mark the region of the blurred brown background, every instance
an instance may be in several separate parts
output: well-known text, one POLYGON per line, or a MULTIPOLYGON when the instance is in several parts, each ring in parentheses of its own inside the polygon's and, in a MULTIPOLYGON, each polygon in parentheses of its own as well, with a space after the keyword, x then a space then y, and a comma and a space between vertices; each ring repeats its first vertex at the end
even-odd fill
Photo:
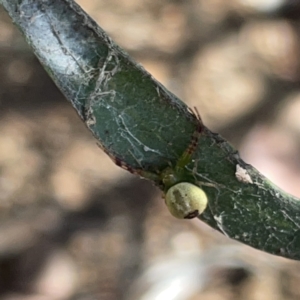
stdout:
MULTIPOLYGON (((300 299, 300 263, 265 254, 230 240, 198 221, 179 221, 170 216, 164 205, 160 192, 149 183, 135 177, 116 167, 96 145, 95 141, 71 107, 45 73, 6 14, 0 9, 0 299, 11 300, 93 299, 114 300, 213 300, 234 299, 259 300, 300 299)), ((159 80, 191 106, 197 106, 205 123, 211 130, 219 132, 240 150, 241 156, 285 190, 300 198, 300 5, 294 0, 142 0, 79 0, 79 4, 123 47, 159 80)))

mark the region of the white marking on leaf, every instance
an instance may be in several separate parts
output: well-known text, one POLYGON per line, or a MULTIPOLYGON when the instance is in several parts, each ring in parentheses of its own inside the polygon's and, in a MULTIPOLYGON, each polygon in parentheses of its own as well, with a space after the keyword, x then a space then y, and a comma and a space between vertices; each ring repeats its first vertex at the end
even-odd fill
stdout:
POLYGON ((243 168, 238 164, 236 166, 236 170, 235 175, 238 181, 245 183, 248 183, 253 184, 253 182, 250 175, 249 174, 247 170, 243 168))

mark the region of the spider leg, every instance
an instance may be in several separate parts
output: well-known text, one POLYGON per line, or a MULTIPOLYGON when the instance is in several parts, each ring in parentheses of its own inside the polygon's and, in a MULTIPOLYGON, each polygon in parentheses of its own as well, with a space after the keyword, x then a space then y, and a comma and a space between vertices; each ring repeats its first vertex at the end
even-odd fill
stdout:
POLYGON ((194 110, 190 108, 189 109, 190 113, 194 116, 197 122, 196 128, 192 135, 190 143, 179 159, 176 165, 176 169, 181 169, 185 167, 191 160, 192 156, 194 153, 196 149, 198 144, 199 138, 203 129, 203 123, 199 113, 196 107, 194 107, 194 110))
POLYGON ((135 175, 154 181, 158 184, 161 182, 160 176, 157 174, 153 172, 146 171, 142 169, 134 168, 128 164, 118 157, 109 152, 104 146, 99 143, 96 144, 110 157, 110 158, 117 166, 135 175))

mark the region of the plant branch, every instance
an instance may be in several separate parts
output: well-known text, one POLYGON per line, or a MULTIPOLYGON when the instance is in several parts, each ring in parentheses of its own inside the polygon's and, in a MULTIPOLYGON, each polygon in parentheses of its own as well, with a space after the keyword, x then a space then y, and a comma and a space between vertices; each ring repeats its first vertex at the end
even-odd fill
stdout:
MULTIPOLYGON (((132 168, 158 173, 171 164, 175 164, 189 143, 195 129, 195 119, 186 105, 154 79, 141 66, 136 63, 119 47, 111 39, 79 6, 70 0, 0 0, 14 22, 20 29, 39 60, 60 89, 72 104, 89 129, 107 151, 132 168)), ((227 236, 269 253, 300 260, 300 201, 275 186, 254 168, 241 160, 236 150, 222 138, 203 127, 193 161, 185 168, 207 194, 209 203, 205 211, 199 218, 227 236)))

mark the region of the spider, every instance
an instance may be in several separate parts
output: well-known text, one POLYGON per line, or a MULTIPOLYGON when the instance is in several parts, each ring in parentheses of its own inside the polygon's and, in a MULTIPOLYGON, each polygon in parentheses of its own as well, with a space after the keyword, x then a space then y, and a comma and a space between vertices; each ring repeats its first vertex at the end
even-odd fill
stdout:
POLYGON ((191 138, 191 142, 173 167, 169 166, 157 173, 147 171, 133 168, 117 157, 113 155, 105 148, 99 144, 99 146, 113 161, 116 165, 132 173, 153 181, 157 183, 163 190, 163 197, 170 212, 174 217, 181 219, 189 219, 197 217, 205 210, 208 201, 205 193, 201 188, 194 184, 194 180, 185 172, 185 166, 191 162, 194 153, 197 147, 199 138, 203 128, 203 124, 198 110, 194 107, 195 113, 192 109, 188 109, 197 121, 197 126, 191 138))

